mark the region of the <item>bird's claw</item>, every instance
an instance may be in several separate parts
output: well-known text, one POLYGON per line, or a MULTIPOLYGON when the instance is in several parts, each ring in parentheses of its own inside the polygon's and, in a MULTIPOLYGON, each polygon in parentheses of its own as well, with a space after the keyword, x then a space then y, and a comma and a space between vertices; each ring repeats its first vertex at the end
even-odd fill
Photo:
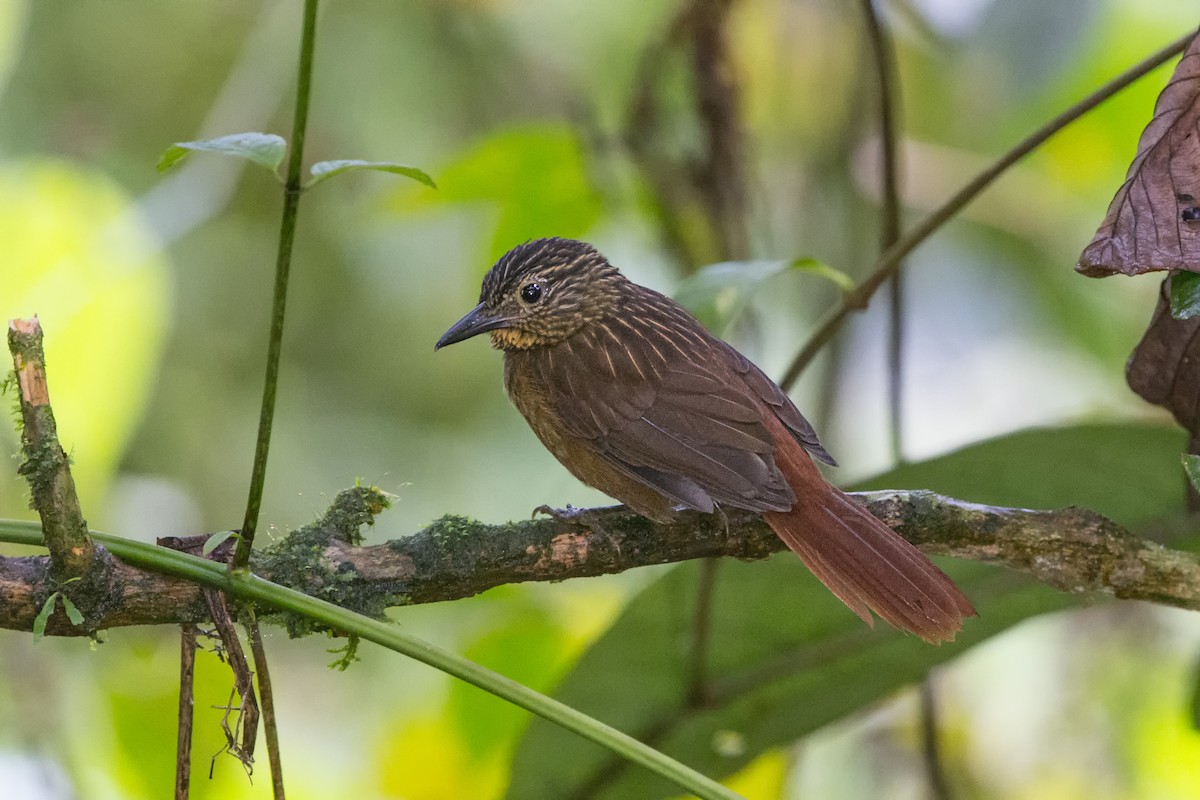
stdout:
POLYGON ((583 521, 586 517, 588 512, 584 509, 579 509, 574 507, 569 504, 564 508, 557 508, 543 504, 536 507, 531 514, 531 518, 535 518, 540 514, 548 516, 557 521, 561 522, 587 524, 583 521))
POLYGON ((533 510, 532 517, 542 514, 550 517, 556 521, 562 523, 584 527, 606 539, 617 555, 621 555, 620 543, 605 526, 600 520, 600 516, 595 509, 584 509, 576 508, 568 504, 565 509, 554 508, 544 503, 533 510))

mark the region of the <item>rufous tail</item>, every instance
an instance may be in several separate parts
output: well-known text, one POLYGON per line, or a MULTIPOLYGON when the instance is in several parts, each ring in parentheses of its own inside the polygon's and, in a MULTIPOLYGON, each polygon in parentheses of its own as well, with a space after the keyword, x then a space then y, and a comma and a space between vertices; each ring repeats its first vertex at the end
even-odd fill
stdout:
POLYGON ((911 632, 931 643, 953 640, 965 617, 976 615, 973 605, 951 580, 919 550, 823 478, 809 456, 772 414, 765 421, 777 443, 775 460, 798 498, 790 512, 765 512, 762 517, 783 541, 838 598, 867 623, 873 625, 872 611, 892 625, 911 632))

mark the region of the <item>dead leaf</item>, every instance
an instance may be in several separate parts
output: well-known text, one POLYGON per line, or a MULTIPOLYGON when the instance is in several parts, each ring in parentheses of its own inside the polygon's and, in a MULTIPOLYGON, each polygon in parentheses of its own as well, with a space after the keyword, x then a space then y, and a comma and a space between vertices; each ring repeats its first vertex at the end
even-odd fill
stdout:
POLYGON ((1104 277, 1116 273, 1132 275, 1161 270, 1200 271, 1200 37, 1194 38, 1156 102, 1153 117, 1141 135, 1136 156, 1092 242, 1082 252, 1076 270, 1090 277, 1104 277))
POLYGON ((1127 381, 1132 390, 1148 402, 1169 409, 1179 424, 1195 436, 1200 434, 1200 330, 1200 317, 1180 320, 1171 316, 1169 298, 1170 276, 1162 284, 1159 300, 1150 324, 1128 362, 1126 373, 1127 381))

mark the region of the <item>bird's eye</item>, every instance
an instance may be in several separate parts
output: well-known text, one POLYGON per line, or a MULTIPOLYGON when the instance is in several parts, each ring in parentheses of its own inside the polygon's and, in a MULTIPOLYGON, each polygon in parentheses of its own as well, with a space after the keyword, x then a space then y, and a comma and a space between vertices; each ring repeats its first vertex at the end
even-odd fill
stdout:
POLYGON ((541 299, 543 291, 541 286, 536 283, 530 283, 521 288, 520 295, 523 301, 530 304, 536 303, 541 299))

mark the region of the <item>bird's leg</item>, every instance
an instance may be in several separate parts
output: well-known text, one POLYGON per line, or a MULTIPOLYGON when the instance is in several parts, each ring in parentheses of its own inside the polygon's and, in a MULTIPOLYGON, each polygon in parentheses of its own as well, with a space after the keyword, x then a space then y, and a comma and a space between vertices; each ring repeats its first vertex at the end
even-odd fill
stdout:
POLYGON ((544 514, 559 522, 587 528, 591 532, 603 536, 609 543, 619 559, 621 555, 621 548, 619 542, 600 520, 601 512, 613 509, 621 508, 621 506, 610 506, 597 509, 584 509, 576 508, 568 504, 564 510, 544 504, 533 509, 532 518, 540 514, 544 514))
POLYGON ((718 504, 714 504, 714 513, 721 522, 724 532, 725 539, 728 540, 730 533, 730 521, 728 516, 722 507, 718 504))

